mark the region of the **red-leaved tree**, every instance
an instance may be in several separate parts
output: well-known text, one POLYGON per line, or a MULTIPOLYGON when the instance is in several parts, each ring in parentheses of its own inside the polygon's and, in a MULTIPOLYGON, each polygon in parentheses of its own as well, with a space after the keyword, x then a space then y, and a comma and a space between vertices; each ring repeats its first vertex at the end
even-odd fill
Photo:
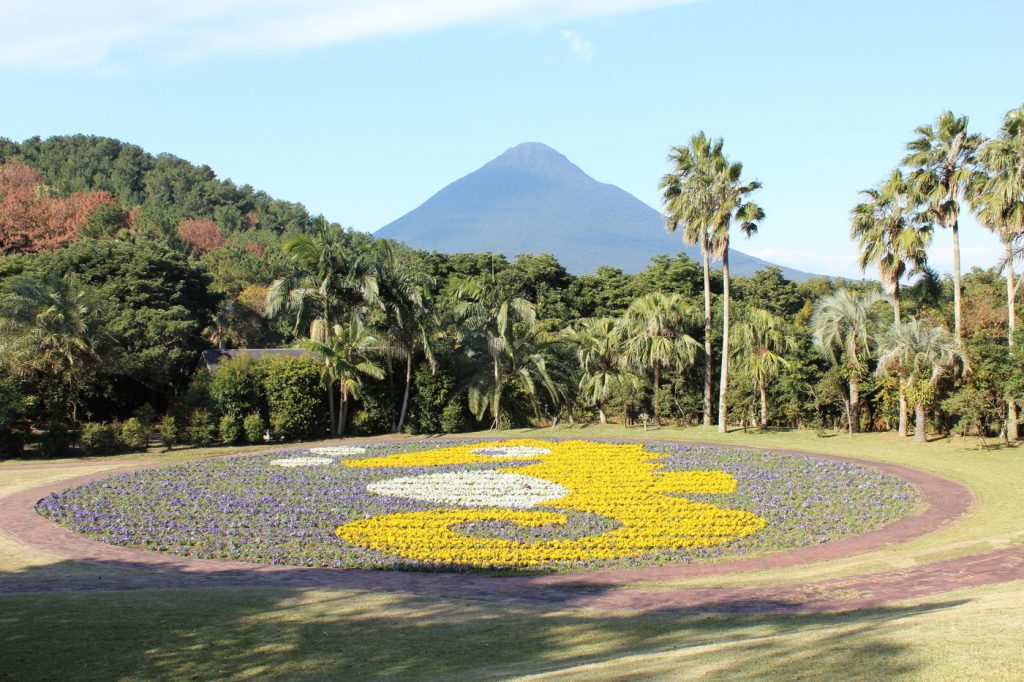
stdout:
POLYGON ((189 219, 179 224, 177 231, 180 237, 187 242, 195 255, 200 255, 218 248, 224 244, 226 239, 219 227, 213 221, 200 219, 189 219))

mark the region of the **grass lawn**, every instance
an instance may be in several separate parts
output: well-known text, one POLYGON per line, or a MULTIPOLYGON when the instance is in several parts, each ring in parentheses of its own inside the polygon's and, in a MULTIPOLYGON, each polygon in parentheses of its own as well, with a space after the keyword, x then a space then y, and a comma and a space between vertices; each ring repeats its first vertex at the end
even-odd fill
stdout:
MULTIPOLYGON (((960 591, 847 614, 721 616, 548 608, 337 590, 285 590, 154 591, 0 596, 0 679, 240 679, 270 677, 293 679, 390 677, 469 679, 513 677, 637 679, 710 677, 724 679, 1019 679, 1024 663, 1019 634, 1024 631, 1024 585, 1024 581, 960 591)), ((882 433, 819 438, 812 432, 719 434, 701 429, 631 429, 595 427, 523 430, 497 435, 682 439, 827 452, 908 465, 957 479, 971 487, 979 501, 961 521, 907 544, 817 565, 690 581, 685 584, 778 584, 899 567, 1021 543, 1024 535, 1018 512, 1024 505, 1024 449, 979 451, 975 441, 937 441, 919 447, 882 433)), ((0 469, 0 495, 124 460, 68 461, 73 470, 0 469)), ((32 555, 10 539, 0 543, 0 572, 17 576, 60 570, 54 559, 32 555)), ((228 451, 182 451, 152 457, 176 461, 228 451)))

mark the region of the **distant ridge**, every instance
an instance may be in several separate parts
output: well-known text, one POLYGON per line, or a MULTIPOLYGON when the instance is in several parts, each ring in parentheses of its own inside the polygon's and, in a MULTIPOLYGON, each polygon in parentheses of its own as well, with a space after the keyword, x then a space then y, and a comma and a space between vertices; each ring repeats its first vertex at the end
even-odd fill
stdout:
MULTIPOLYGON (((551 253, 573 274, 589 273, 606 264, 633 274, 646 268, 654 255, 683 253, 699 261, 699 247, 683 245, 679 234, 666 234, 660 213, 620 188, 594 180, 562 154, 542 143, 529 142, 513 147, 475 171, 443 188, 420 206, 377 231, 375 236, 401 241, 413 247, 449 253, 493 251, 511 257, 523 253, 551 253)), ((766 267, 779 267, 788 279, 800 281, 815 275, 776 265, 731 248, 730 268, 733 275, 746 276, 766 267)))

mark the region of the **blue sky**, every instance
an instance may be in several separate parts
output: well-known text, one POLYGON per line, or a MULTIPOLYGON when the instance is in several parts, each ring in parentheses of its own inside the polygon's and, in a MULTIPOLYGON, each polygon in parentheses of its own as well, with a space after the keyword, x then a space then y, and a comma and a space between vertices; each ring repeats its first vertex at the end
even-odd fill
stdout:
MULTIPOLYGON (((765 184, 758 198, 768 215, 757 237, 733 240, 737 248, 785 265, 828 274, 858 275, 847 217, 859 191, 880 181, 899 160, 914 128, 948 109, 970 117, 973 129, 993 135, 1006 111, 1024 103, 1024 75, 1016 32, 1024 22, 1024 4, 1014 0, 847 2, 615 0, 340 0, 187 0, 157 8, 134 0, 46 1, 0 5, 0 135, 14 139, 78 132, 110 136, 211 166, 220 176, 247 183, 357 229, 373 231, 422 203, 437 190, 522 141, 540 141, 557 149, 598 180, 618 185, 658 208, 657 181, 667 169, 666 152, 698 130, 726 138, 726 152, 765 184)), ((968 219, 962 229, 964 269, 997 261, 998 242, 968 219)), ((949 234, 939 233, 930 260, 940 270, 950 269, 949 234)))

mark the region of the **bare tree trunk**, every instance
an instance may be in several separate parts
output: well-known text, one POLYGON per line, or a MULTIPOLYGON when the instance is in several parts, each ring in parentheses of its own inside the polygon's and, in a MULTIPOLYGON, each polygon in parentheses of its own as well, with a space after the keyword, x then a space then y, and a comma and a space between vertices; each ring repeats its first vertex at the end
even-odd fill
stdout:
MULTIPOLYGON (((1015 342, 1014 336, 1015 332, 1015 305, 1016 283, 1013 261, 1014 256, 1012 243, 1007 243, 1007 298, 1008 344, 1012 354, 1015 342)), ((1019 437, 1017 408, 1015 400, 1016 396, 1007 395, 1007 441, 1016 441, 1019 437)))
POLYGON ((396 432, 401 433, 403 430, 406 417, 411 386, 412 354, 410 353, 407 357, 405 384, 403 400, 397 427, 396 432))
POLYGON ((859 377, 855 369, 850 378, 850 384, 849 388, 850 396, 850 406, 848 412, 849 431, 851 436, 860 431, 860 406, 859 383, 859 377))
MULTIPOLYGON (((908 405, 904 383, 902 374, 899 379, 899 414, 898 437, 905 438, 908 434, 908 405)), ((901 323, 902 314, 899 282, 897 280, 894 285, 894 320, 896 324, 901 323)))
POLYGON ((340 391, 340 399, 338 423, 335 435, 340 437, 344 434, 347 420, 348 394, 344 379, 342 377, 340 391))
POLYGON ((954 296, 954 311, 955 337, 958 342, 962 340, 961 288, 960 250, 958 228, 958 221, 954 220, 951 226, 953 246, 953 266, 954 296))
POLYGON ((329 432, 333 434, 336 432, 336 412, 334 395, 333 390, 333 381, 330 381, 327 388, 329 413, 329 432))
POLYGON ((598 404, 599 418, 600 424, 607 424, 607 416, 603 406, 603 404, 598 404))
POLYGON ((658 396, 660 385, 660 363, 655 360, 654 367, 654 395, 652 403, 653 410, 653 417, 655 424, 659 423, 658 418, 658 396))
POLYGON ((914 442, 919 443, 926 443, 925 420, 925 408, 923 404, 917 404, 915 410, 915 431, 914 442))
POLYGON ((759 430, 764 431, 767 427, 767 406, 766 389, 763 385, 759 387, 760 397, 760 419, 759 430))
POLYGON ((730 284, 728 247, 723 252, 722 264, 723 284, 723 325, 722 356, 719 395, 719 411, 718 432, 723 433, 727 432, 727 416, 726 395, 728 384, 728 374, 730 331, 730 284))
POLYGON ((704 380, 704 402, 703 425, 709 428, 712 424, 712 412, 713 366, 711 332, 712 318, 710 280, 710 258, 705 238, 701 245, 703 260, 704 292, 704 343, 705 357, 704 380))

